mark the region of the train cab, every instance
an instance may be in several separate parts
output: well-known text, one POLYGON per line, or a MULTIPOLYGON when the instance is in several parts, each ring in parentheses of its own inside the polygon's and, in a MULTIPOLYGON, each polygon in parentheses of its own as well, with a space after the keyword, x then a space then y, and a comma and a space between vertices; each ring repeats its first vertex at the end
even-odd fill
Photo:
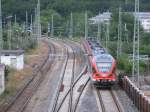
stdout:
POLYGON ((111 55, 107 54, 103 54, 95 56, 94 57, 92 60, 92 66, 91 70, 92 68, 91 78, 92 82, 96 85, 107 85, 114 84, 116 80, 116 72, 115 74, 116 67, 116 63, 114 59, 111 55))

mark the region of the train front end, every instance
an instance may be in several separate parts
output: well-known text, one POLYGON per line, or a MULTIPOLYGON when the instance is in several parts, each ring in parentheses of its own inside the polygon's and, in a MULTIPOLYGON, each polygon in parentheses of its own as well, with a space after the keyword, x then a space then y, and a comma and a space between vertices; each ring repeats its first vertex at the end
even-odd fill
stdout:
POLYGON ((94 85, 99 86, 107 86, 115 84, 116 80, 116 62, 115 60, 111 55, 107 54, 102 54, 104 55, 95 56, 92 60, 92 68, 91 79, 94 85))

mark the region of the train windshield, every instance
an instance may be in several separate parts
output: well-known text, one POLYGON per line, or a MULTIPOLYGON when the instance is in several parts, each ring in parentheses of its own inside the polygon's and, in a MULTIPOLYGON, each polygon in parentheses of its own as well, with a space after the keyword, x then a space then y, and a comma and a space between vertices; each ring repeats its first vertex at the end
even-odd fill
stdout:
POLYGON ((105 55, 101 55, 97 57, 96 58, 96 62, 98 70, 104 73, 107 72, 109 72, 111 68, 113 60, 113 57, 112 56, 108 54, 103 54, 105 55))
POLYGON ((97 62, 97 66, 98 70, 104 73, 107 72, 109 72, 111 68, 112 64, 111 62, 107 63, 109 62, 106 63, 102 62, 104 63, 97 62))

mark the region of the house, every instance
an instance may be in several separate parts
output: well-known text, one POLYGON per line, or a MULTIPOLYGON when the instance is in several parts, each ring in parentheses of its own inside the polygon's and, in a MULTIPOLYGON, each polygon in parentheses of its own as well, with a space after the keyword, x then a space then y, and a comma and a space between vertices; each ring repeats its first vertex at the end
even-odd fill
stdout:
POLYGON ((103 13, 89 19, 90 23, 92 24, 105 23, 106 23, 106 24, 110 22, 111 18, 111 13, 109 12, 105 12, 103 13))
POLYGON ((24 65, 24 51, 22 50, 2 50, 1 52, 1 56, 0 61, 1 59, 1 64, 4 64, 9 66, 15 69, 19 70, 23 69, 24 65))
POLYGON ((136 14, 137 18, 139 19, 140 23, 143 28, 145 32, 150 32, 150 12, 140 12, 136 14))
POLYGON ((4 77, 5 66, 2 64, 0 64, 0 95, 4 92, 5 88, 5 75, 4 77))

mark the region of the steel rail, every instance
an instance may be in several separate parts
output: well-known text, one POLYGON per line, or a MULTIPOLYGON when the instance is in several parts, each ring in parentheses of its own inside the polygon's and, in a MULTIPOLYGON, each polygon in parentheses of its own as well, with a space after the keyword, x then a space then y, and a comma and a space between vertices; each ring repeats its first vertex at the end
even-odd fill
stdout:
POLYGON ((83 92, 88 84, 90 80, 90 77, 85 83, 77 99, 76 100, 74 107, 72 111, 72 112, 76 112, 77 108, 78 105, 81 97, 83 93, 83 92))
MULTIPOLYGON (((21 98, 24 93, 28 87, 29 87, 32 82, 36 77, 36 73, 37 75, 40 71, 41 72, 42 69, 47 62, 48 58, 49 59, 49 55, 41 65, 39 68, 30 79, 26 85, 17 93, 19 94, 16 94, 15 98, 11 101, 9 102, 8 106, 7 106, 3 108, 2 109, 3 112, 8 112, 18 100, 20 98, 21 98)), ((23 97, 24 99, 21 100, 25 100, 25 104, 24 102, 18 111, 19 112, 23 112, 23 111, 28 103, 33 94, 31 94, 27 97, 23 97)), ((32 85, 36 88, 33 89, 37 88, 40 83, 41 82, 37 83, 38 81, 34 84, 36 85, 32 85)), ((49 44, 49 54, 52 50, 53 49, 51 48, 55 46, 50 46, 49 44)), ((54 47, 54 51, 55 53, 55 49, 54 47)))
MULTIPOLYGON (((74 88, 74 87, 77 83, 82 77, 85 73, 86 70, 87 72, 87 64, 83 69, 79 76, 77 78, 72 85, 72 88, 74 88)), ((64 97, 60 103, 60 104, 56 112, 60 112, 59 111, 64 102, 71 90, 71 87, 66 93, 64 97)))
POLYGON ((67 55, 63 69, 63 72, 60 80, 59 83, 56 93, 56 94, 52 108, 52 110, 48 112, 55 112, 57 105, 58 100, 60 92, 60 89, 62 85, 65 73, 67 65, 69 58, 68 48, 67 50, 66 48, 67 54, 67 55))

